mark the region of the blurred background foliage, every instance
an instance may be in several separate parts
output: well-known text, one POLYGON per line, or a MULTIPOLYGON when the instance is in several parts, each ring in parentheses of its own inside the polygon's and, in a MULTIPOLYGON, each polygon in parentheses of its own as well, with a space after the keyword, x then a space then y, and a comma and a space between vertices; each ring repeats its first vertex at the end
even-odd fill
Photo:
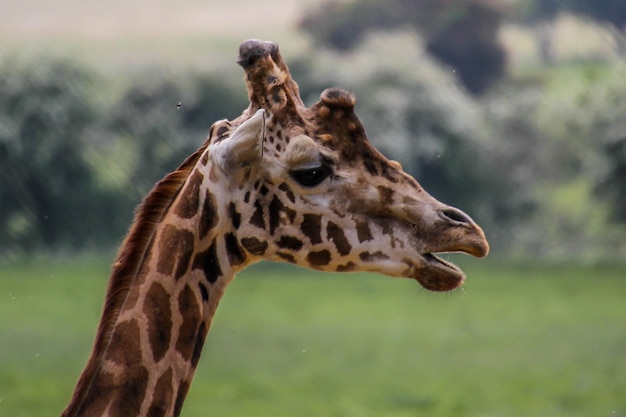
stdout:
MULTIPOLYGON (((300 7, 291 31, 304 40, 283 52, 307 104, 315 102, 323 89, 336 84, 357 94, 357 110, 373 143, 389 157, 398 160, 431 194, 470 213, 486 230, 496 254, 515 257, 590 258, 622 257, 626 251, 626 27, 626 2, 618 0, 537 0, 500 2, 495 0, 350 0, 333 0, 300 7), (570 58, 557 54, 558 30, 564 19, 601 33, 604 46, 570 58), (525 34, 519 39, 532 39, 535 59, 515 59, 523 45, 510 41, 510 33, 525 34)), ((7 43, 0 51, 0 257, 18 257, 35 251, 96 250, 117 246, 131 221, 133 209, 154 183, 202 143, 213 121, 237 117, 248 103, 240 69, 230 59, 208 65, 134 65, 103 69, 96 60, 68 58, 67 54, 23 54, 7 43)), ((228 44, 229 55, 234 57, 237 43, 228 44)), ((212 48, 203 46, 205 56, 212 48)))

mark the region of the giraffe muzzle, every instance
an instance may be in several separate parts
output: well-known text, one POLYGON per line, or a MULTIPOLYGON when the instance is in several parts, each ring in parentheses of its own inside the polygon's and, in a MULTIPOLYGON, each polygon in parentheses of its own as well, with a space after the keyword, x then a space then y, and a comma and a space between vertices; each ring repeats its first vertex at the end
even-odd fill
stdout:
POLYGON ((438 211, 439 216, 441 217, 444 223, 448 225, 453 237, 451 241, 457 240, 456 244, 449 244, 441 250, 435 250, 432 252, 462 252, 480 258, 486 257, 490 250, 488 242, 483 231, 471 217, 462 211, 453 207, 448 207, 438 211))
POLYGON ((439 240, 427 246, 425 251, 420 255, 421 259, 417 264, 410 266, 409 275, 416 279, 424 288, 433 291, 450 291, 462 285, 465 279, 465 274, 461 269, 452 263, 442 259, 435 254, 464 253, 480 258, 485 257, 489 252, 489 244, 482 229, 466 214, 460 210, 452 207, 445 207, 437 212, 440 218, 437 235, 439 240))

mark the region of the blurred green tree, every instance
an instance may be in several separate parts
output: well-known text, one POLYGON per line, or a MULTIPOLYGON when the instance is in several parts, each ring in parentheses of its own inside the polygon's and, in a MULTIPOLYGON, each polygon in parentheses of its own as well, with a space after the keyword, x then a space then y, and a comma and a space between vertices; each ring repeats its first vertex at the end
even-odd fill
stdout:
POLYGON ((0 201, 0 252, 18 252, 39 249, 106 247, 121 239, 132 216, 132 209, 156 181, 172 170, 203 142, 212 123, 219 119, 236 117, 247 104, 245 87, 235 88, 218 76, 147 74, 130 81, 119 97, 97 106, 92 97, 98 91, 93 84, 94 75, 85 69, 63 60, 40 57, 36 60, 7 59, 0 63, 0 201))
POLYGON ((622 0, 563 0, 566 4, 569 10, 590 18, 602 24, 606 24, 611 28, 614 35, 617 51, 622 56, 626 56, 626 1, 622 0))
POLYGON ((193 146, 180 129, 182 117, 178 102, 182 103, 183 91, 172 79, 158 75, 144 75, 141 80, 133 82, 111 109, 106 124, 108 129, 116 139, 125 143, 123 147, 132 157, 116 168, 126 171, 127 181, 123 186, 132 198, 138 202, 164 174, 176 168, 178 162, 182 161, 185 155, 192 151, 193 146))
POLYGON ((597 192, 611 203, 611 214, 613 219, 619 222, 626 223, 626 137, 623 137, 606 142, 602 148, 605 157, 607 161, 607 170, 604 176, 596 188, 597 192))
POLYGON ((510 16, 515 20, 531 28, 534 34, 541 61, 545 65, 551 65, 554 61, 553 38, 554 22, 561 12, 564 6, 562 0, 523 0, 517 2, 512 9, 510 16))
POLYGON ((95 186, 89 165, 85 158, 85 130, 94 120, 95 110, 88 96, 89 74, 76 66, 60 60, 46 60, 28 64, 12 58, 3 60, 0 67, 0 168, 2 183, 0 192, 0 247, 19 247, 33 249, 40 243, 49 248, 61 244, 80 245, 88 230, 81 218, 90 211, 95 186))
POLYGON ((160 179, 167 173, 173 170, 202 143, 207 134, 212 123, 219 119, 236 117, 247 105, 244 87, 237 90, 217 77, 191 75, 181 78, 166 74, 143 75, 140 79, 136 79, 113 106, 108 116, 107 129, 126 144, 125 149, 131 149, 132 160, 128 166, 119 167, 129 172, 125 187, 131 194, 133 199, 139 200, 160 179))
POLYGON ((490 0, 392 0, 385 2, 373 0, 358 0, 351 2, 340 2, 336 0, 331 0, 306 14, 299 26, 321 44, 343 50, 352 48, 369 32, 375 30, 388 30, 405 27, 418 31, 425 39, 427 51, 441 61, 454 69, 464 86, 473 94, 480 95, 504 75, 506 68, 506 54, 498 39, 498 32, 502 17, 501 11, 490 0))

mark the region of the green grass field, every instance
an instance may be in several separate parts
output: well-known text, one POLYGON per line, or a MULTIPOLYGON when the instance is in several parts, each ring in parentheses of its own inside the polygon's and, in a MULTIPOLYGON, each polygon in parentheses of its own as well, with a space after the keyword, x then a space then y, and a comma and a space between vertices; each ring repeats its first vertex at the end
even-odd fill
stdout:
MULTIPOLYGON (((236 278, 221 303, 182 416, 417 416, 622 417, 626 415, 626 276, 625 266, 554 266, 510 265, 461 259, 470 279, 462 290, 446 294, 428 293, 413 282, 374 275, 327 275, 286 267, 255 266, 236 278)), ((26 265, 3 266, 0 272, 0 417, 56 416, 60 413, 87 358, 99 315, 108 268, 103 260, 84 260, 65 262, 48 260, 26 265)))

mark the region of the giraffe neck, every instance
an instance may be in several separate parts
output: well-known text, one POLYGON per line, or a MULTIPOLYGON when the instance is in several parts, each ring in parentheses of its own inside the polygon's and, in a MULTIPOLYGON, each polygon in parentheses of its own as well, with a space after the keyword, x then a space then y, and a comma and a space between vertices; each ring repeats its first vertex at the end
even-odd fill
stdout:
POLYGON ((159 184, 145 200, 134 225, 122 248, 112 276, 94 350, 70 403, 62 417, 90 416, 178 416, 192 380, 214 313, 227 285, 247 261, 227 229, 236 219, 229 217, 228 207, 217 203, 215 190, 210 189, 210 164, 205 156, 200 159, 195 169, 181 167, 176 185, 166 194, 162 189, 172 174, 159 184))

